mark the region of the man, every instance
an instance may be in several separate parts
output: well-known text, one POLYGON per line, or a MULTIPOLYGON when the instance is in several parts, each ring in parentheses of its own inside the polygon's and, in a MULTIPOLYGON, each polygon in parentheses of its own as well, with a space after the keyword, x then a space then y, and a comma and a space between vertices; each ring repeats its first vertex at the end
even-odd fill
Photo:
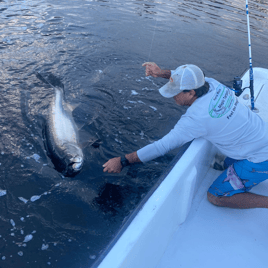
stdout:
POLYGON ((124 166, 138 162, 146 162, 160 156, 177 147, 181 146, 185 143, 199 137, 206 139, 216 146, 223 154, 229 157, 225 164, 230 163, 224 168, 227 168, 214 182, 209 189, 207 195, 210 202, 218 206, 237 208, 268 208, 268 197, 254 194, 248 192, 251 188, 268 178, 268 129, 266 124, 257 114, 252 112, 249 108, 239 102, 231 90, 214 79, 205 77, 201 69, 194 65, 184 65, 179 67, 174 71, 162 70, 154 63, 144 63, 146 70, 146 76, 150 75, 154 77, 161 77, 171 79, 168 83, 159 89, 160 94, 164 97, 169 98, 173 97, 176 103, 179 105, 189 106, 186 112, 168 134, 159 140, 123 157, 118 157, 111 159, 103 165, 105 171, 119 173, 124 166))

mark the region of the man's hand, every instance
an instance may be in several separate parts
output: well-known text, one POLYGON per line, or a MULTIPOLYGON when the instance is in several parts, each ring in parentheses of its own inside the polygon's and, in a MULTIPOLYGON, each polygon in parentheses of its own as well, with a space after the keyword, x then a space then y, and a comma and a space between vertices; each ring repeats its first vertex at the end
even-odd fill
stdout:
POLYGON ((145 72, 146 76, 160 77, 164 78, 169 79, 171 75, 171 71, 169 70, 162 70, 156 63, 152 62, 146 62, 142 64, 143 67, 147 67, 146 68, 145 72))
POLYGON ((152 62, 146 62, 142 64, 143 67, 147 67, 146 68, 145 72, 146 76, 160 77, 161 71, 162 71, 161 69, 156 63, 152 62))
MULTIPOLYGON (((103 166, 104 167, 103 172, 114 173, 119 173, 122 171, 121 158, 122 157, 116 157, 107 161, 103 166)), ((136 151, 129 154, 125 155, 126 159, 128 160, 130 164, 136 163, 140 163, 141 161, 138 156, 136 151)))
POLYGON ((103 166, 104 167, 103 172, 114 173, 120 173, 122 169, 121 161, 121 157, 116 157, 114 158, 113 158, 107 161, 103 166))

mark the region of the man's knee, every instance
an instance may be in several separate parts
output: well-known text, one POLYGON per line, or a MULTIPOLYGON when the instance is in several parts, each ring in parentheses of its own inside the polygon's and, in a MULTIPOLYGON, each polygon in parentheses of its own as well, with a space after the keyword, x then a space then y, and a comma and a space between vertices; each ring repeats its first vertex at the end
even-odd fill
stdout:
POLYGON ((207 197, 208 201, 214 205, 218 206, 222 206, 223 205, 222 202, 222 197, 219 197, 215 196, 209 192, 207 192, 207 197))

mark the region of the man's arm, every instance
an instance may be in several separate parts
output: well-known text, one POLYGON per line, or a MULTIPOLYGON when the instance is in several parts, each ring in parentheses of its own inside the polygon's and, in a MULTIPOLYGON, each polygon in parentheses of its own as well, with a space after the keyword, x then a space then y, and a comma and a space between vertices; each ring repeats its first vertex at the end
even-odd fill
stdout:
POLYGON ((164 78, 169 79, 171 75, 171 71, 169 70, 162 70, 156 63, 152 62, 146 62, 141 66, 146 67, 146 71, 145 69, 146 76, 160 77, 164 78))
MULTIPOLYGON (((171 75, 171 71, 169 70, 162 70, 156 63, 152 62, 145 62, 142 66, 146 67, 146 76, 160 77, 164 78, 169 79, 171 75)), ((116 157, 109 160, 103 165, 104 169, 103 170, 104 172, 113 173, 120 173, 122 169, 121 161, 121 157, 116 157)), ((130 164, 142 162, 139 158, 137 154, 137 152, 134 152, 129 154, 125 155, 126 159, 128 160, 130 164)))
MULTIPOLYGON (((107 161, 103 166, 104 167, 103 172, 114 173, 120 173, 122 169, 121 161, 121 157, 116 157, 107 161)), ((128 160, 130 164, 137 163, 141 162, 137 154, 137 152, 135 152, 125 155, 126 159, 128 160)))

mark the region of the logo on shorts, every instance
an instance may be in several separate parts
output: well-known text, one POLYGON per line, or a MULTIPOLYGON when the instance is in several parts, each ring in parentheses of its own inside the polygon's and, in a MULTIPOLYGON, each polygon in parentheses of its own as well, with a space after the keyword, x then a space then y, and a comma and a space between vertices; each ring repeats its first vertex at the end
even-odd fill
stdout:
POLYGON ((227 177, 225 178, 223 182, 229 182, 233 188, 235 190, 244 189, 245 187, 244 183, 248 181, 246 180, 241 180, 237 175, 233 167, 233 165, 232 165, 228 167, 227 172, 227 177))
POLYGON ((232 93, 230 89, 221 84, 217 87, 215 94, 211 100, 209 106, 209 113, 212 118, 219 118, 223 116, 229 111, 230 111, 233 106, 235 101, 235 97, 233 93, 232 93))

